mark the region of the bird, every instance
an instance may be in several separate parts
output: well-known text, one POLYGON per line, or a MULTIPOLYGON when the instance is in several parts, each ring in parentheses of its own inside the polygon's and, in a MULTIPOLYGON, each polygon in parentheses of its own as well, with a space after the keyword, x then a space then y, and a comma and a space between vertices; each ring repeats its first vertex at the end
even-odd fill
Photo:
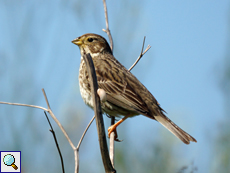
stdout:
POLYGON ((166 113, 155 98, 143 84, 129 71, 114 57, 111 49, 108 43, 105 38, 99 35, 92 33, 87 33, 73 40, 72 43, 76 44, 80 48, 81 59, 79 71, 79 83, 81 96, 84 101, 89 107, 93 108, 93 102, 91 94, 90 81, 86 66, 82 56, 89 53, 91 55, 95 69, 98 84, 98 88, 104 90, 106 94, 106 100, 101 102, 101 106, 103 113, 107 114, 107 115, 121 118, 119 121, 112 125, 108 129, 108 137, 113 132, 115 132, 115 140, 119 141, 116 129, 118 126, 128 118, 134 117, 139 115, 143 115, 160 123, 179 139, 186 144, 190 144, 190 142, 197 142, 195 138, 190 135, 179 127, 165 115, 166 113))

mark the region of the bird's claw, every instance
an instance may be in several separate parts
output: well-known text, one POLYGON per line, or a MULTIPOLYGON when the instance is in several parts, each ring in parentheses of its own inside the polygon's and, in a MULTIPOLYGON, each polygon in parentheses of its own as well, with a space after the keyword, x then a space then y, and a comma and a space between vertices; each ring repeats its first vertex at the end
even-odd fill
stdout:
POLYGON ((108 130, 108 137, 110 138, 111 133, 114 132, 114 140, 118 142, 122 142, 124 140, 120 140, 119 141, 118 136, 116 129, 116 126, 113 126, 113 125, 109 127, 108 130))

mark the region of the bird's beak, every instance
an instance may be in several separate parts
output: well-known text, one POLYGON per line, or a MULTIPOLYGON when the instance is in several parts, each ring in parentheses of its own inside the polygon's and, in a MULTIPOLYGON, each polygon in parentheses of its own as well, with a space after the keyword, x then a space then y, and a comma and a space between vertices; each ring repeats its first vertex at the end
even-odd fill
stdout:
POLYGON ((77 44, 75 45, 81 46, 83 43, 80 37, 77 38, 73 40, 72 39, 72 43, 77 44))

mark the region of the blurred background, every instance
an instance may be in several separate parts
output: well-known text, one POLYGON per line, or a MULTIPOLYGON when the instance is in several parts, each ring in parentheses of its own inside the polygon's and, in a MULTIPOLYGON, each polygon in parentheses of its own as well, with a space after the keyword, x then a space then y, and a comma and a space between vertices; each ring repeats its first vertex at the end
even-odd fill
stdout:
MULTIPOLYGON (((117 1, 108 0, 107 2, 110 28, 114 42, 114 55, 122 64, 129 68, 140 54, 143 39, 146 35, 146 47, 149 43, 152 47, 132 71, 157 99, 170 118, 183 129, 197 139, 198 143, 184 144, 158 123, 143 116, 139 116, 126 121, 118 128, 119 138, 125 141, 115 144, 115 166, 117 172, 137 173, 142 172, 150 173, 155 172, 177 172, 224 173, 230 172, 230 117, 230 4, 229 0, 215 1, 202 0, 185 1, 173 0, 158 1, 136 0, 117 1)), ((0 0, 0 101, 30 104, 46 107, 46 104, 41 89, 45 89, 52 109, 56 116, 65 128, 76 146, 85 128, 93 115, 93 111, 86 106, 80 97, 78 82, 78 72, 80 61, 80 53, 78 47, 70 42, 85 33, 96 33, 108 39, 107 35, 101 30, 106 27, 102 0, 33 0, 0 0)), ((42 110, 19 106, 0 105, 0 151, 22 151, 22 169, 24 173, 32 172, 36 173, 45 172, 61 172, 61 165, 58 153, 49 126, 42 110)), ((95 172, 104 172, 99 149, 95 121, 87 133, 80 149, 80 172, 88 173, 95 172)), ((74 172, 74 154, 69 144, 56 124, 51 119, 64 159, 66 172, 74 172)), ((110 119, 104 116, 106 128, 110 126, 110 119)))

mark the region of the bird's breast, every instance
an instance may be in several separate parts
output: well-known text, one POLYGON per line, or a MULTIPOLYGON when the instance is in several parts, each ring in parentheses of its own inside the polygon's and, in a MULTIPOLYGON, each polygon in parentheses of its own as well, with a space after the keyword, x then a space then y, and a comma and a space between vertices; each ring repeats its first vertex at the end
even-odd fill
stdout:
POLYGON ((81 96, 83 100, 86 104, 92 108, 93 108, 93 101, 91 95, 91 90, 89 80, 89 78, 85 65, 84 61, 81 57, 81 61, 79 71, 79 84, 81 96))

